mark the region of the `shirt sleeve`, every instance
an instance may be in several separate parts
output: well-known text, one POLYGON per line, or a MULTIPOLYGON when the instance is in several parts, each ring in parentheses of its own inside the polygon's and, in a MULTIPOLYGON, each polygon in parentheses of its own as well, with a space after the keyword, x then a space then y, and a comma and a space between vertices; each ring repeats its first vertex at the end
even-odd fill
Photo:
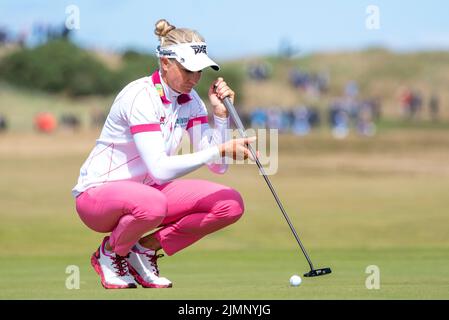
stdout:
POLYGON ((155 182, 160 185, 187 174, 199 168, 203 165, 215 161, 221 157, 218 147, 212 147, 193 153, 184 155, 168 156, 165 151, 164 142, 162 133, 157 131, 150 132, 140 132, 133 135, 134 140, 138 151, 148 170, 149 174, 153 180, 155 182))
MULTIPOLYGON (((217 147, 221 144, 229 140, 228 124, 229 120, 221 118, 214 116, 215 127, 211 129, 208 123, 199 124, 191 127, 188 130, 190 140, 193 146, 194 151, 204 150, 215 146, 217 147)), ((218 174, 222 174, 226 172, 228 168, 228 164, 226 162, 226 157, 219 158, 213 163, 207 164, 208 168, 213 172, 218 174)))
MULTIPOLYGON (((214 128, 210 128, 208 123, 207 110, 205 104, 195 95, 196 104, 191 115, 187 128, 192 145, 195 152, 217 146, 229 140, 230 139, 229 128, 229 118, 221 118, 214 115, 214 128)), ((220 158, 213 163, 206 164, 213 173, 222 174, 226 172, 228 168, 225 157, 220 158)))

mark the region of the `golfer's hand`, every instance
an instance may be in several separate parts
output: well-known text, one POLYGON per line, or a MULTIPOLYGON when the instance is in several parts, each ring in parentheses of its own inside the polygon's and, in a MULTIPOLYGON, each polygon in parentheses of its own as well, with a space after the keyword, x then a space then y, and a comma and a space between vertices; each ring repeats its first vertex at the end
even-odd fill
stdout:
POLYGON ((214 114, 219 117, 224 118, 228 118, 228 112, 225 106, 222 101, 225 97, 229 97, 234 104, 234 99, 235 95, 234 91, 230 89, 226 82, 221 78, 219 78, 211 84, 208 94, 211 105, 212 105, 214 114))
POLYGON ((230 140, 225 143, 221 144, 219 147, 220 152, 222 157, 227 156, 231 157, 235 160, 241 160, 249 158, 253 161, 255 161, 249 149, 248 145, 256 141, 256 137, 252 137, 248 138, 244 138, 234 139, 230 140))

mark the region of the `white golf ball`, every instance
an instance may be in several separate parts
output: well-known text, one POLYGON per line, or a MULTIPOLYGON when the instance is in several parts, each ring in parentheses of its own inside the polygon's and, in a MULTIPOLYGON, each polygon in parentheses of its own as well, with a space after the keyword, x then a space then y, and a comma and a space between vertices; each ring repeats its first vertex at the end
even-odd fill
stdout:
POLYGON ((295 287, 300 285, 302 281, 301 277, 297 275, 292 275, 294 276, 291 276, 290 280, 290 284, 291 286, 295 286, 295 287))

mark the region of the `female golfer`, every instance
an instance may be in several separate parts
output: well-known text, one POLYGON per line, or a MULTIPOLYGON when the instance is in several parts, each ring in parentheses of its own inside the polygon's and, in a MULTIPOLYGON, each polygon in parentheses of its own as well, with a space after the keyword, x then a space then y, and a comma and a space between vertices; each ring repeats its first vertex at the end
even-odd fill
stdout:
POLYGON ((176 179, 205 165, 213 172, 221 174, 228 169, 223 157, 243 159, 250 157, 248 146, 254 139, 229 139, 227 132, 229 120, 227 111, 221 100, 227 97, 234 100, 234 93, 221 77, 210 84, 208 96, 213 113, 214 129, 209 128, 206 106, 193 88, 200 81, 202 68, 210 67, 219 71, 219 66, 207 56, 206 42, 196 31, 172 26, 165 20, 159 20, 156 24, 155 32, 160 41, 157 51, 161 68, 151 75, 131 82, 116 97, 96 145, 81 168, 78 182, 72 192, 76 200, 76 209, 82 221, 96 232, 109 233, 91 258, 91 263, 101 278, 102 285, 106 288, 135 288, 139 284, 147 288, 164 288, 172 286, 172 282, 159 275, 157 260, 160 256, 156 253, 161 249, 170 256, 192 244, 205 236, 237 221, 245 210, 240 193, 231 188, 204 180, 176 179), (183 130, 187 130, 195 153, 175 155, 183 134, 183 130))

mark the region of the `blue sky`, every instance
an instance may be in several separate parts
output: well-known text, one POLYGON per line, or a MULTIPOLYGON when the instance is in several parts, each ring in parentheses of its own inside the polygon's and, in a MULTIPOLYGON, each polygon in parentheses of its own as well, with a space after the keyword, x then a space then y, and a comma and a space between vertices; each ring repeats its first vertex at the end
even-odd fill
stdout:
POLYGON ((130 47, 148 51, 153 50, 157 45, 157 40, 153 33, 154 23, 160 18, 165 18, 176 26, 196 29, 205 37, 209 45, 209 51, 212 56, 219 59, 228 59, 256 55, 277 53, 282 40, 287 41, 305 53, 316 51, 341 50, 350 50, 381 45, 394 50, 408 51, 440 49, 449 50, 449 1, 441 0, 414 1, 392 0, 317 0, 313 1, 289 0, 266 1, 242 0, 209 1, 203 0, 169 0, 165 1, 139 0, 71 0, 67 1, 41 0, 0 0, 0 24, 15 32, 31 26, 35 22, 63 23, 67 17, 65 10, 68 5, 76 5, 80 11, 80 29, 74 32, 74 39, 83 46, 104 48, 110 50, 119 50, 130 47), (379 17, 380 29, 370 30, 366 28, 366 9, 370 4, 379 7, 379 17))

